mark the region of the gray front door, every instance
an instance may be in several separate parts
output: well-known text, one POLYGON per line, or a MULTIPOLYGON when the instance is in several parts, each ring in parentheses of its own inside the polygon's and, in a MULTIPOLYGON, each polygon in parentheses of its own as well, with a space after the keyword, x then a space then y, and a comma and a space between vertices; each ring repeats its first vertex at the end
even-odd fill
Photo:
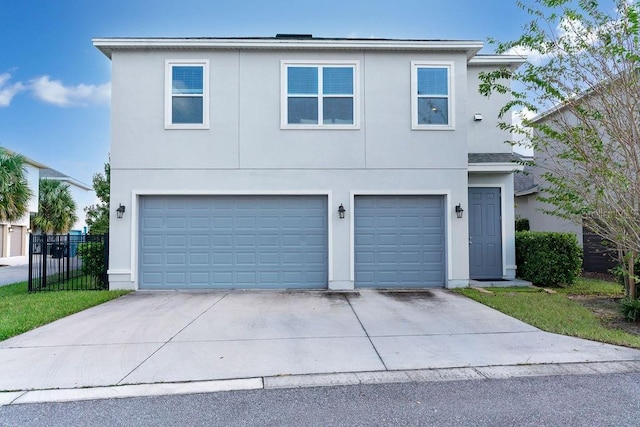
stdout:
POLYGON ((354 209, 355 219, 354 231, 355 237, 355 286, 377 288, 404 287, 443 287, 445 278, 444 198, 440 196, 406 196, 356 196, 354 209))
POLYGON ((500 279, 503 275, 502 260, 501 207, 501 196, 499 188, 491 188, 480 187, 476 188, 469 188, 469 227, 470 261, 470 279, 500 279))
POLYGON ((139 276, 141 289, 261 288, 326 288, 328 283, 327 254, 327 196, 275 196, 142 196, 140 202, 139 276))

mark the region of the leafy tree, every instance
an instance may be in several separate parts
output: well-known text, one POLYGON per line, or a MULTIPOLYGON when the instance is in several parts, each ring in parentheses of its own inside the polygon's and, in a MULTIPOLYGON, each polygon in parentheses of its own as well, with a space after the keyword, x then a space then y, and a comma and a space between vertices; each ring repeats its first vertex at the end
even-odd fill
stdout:
POLYGON ((624 268, 627 296, 637 298, 634 262, 640 253, 640 93, 640 5, 626 0, 612 0, 601 3, 595 0, 532 0, 532 5, 519 4, 532 18, 518 39, 507 42, 496 42, 496 52, 528 55, 529 61, 518 70, 506 69, 481 74, 480 92, 488 97, 493 93, 511 94, 511 100, 501 110, 502 119, 516 108, 539 115, 532 119, 523 118, 522 126, 503 119, 500 128, 526 136, 535 151, 537 168, 542 169, 543 191, 540 200, 547 203, 549 213, 579 222, 615 245, 624 268), (515 82, 511 87, 507 83, 507 78, 515 82))
POLYGON ((105 163, 104 168, 104 175, 99 173, 93 174, 93 186, 100 203, 85 208, 87 225, 89 234, 105 234, 109 232, 109 211, 110 189, 110 163, 105 163))
POLYGON ((32 193, 28 185, 25 175, 25 160, 23 156, 16 154, 10 154, 4 149, 0 147, 0 219, 11 222, 19 219, 28 212, 28 200, 32 197, 32 193))
POLYGON ((55 180, 41 179, 39 183, 39 207, 38 212, 33 219, 33 225, 45 233, 51 233, 60 234, 67 233, 77 220, 76 210, 76 206, 69 189, 69 185, 60 181, 55 180))

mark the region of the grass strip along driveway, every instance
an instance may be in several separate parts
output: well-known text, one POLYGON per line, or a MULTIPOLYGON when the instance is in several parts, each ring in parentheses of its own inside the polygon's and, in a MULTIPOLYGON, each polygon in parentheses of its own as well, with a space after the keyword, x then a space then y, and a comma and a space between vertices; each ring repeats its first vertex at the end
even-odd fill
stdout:
POLYGON ((615 283, 592 279, 580 278, 573 285, 552 289, 557 293, 548 293, 540 288, 528 287, 486 288, 492 293, 484 293, 470 288, 458 289, 457 292, 545 331, 640 349, 640 335, 624 331, 620 327, 622 315, 615 312, 616 305, 615 301, 623 296, 622 287, 615 283), (608 305, 615 307, 607 312, 597 308, 593 301, 609 301, 608 305))
POLYGON ((7 339, 69 315, 100 304, 128 293, 129 291, 61 291, 44 292, 29 294, 27 282, 23 282, 0 287, 0 341, 7 339))

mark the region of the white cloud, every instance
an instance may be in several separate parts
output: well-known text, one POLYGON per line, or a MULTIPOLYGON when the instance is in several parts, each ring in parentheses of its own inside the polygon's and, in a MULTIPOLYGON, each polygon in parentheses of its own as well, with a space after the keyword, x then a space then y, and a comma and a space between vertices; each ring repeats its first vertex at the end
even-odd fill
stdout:
POLYGON ((526 108, 516 111, 512 111, 512 125, 522 128, 524 133, 516 133, 512 134, 513 142, 515 143, 514 147, 514 151, 525 156, 533 156, 534 152, 527 135, 531 133, 531 129, 523 128, 521 123, 525 119, 530 119, 536 116, 536 113, 526 108))
POLYGON ((540 65, 545 61, 551 56, 548 54, 543 54, 537 51, 532 50, 527 48, 519 47, 512 47, 504 53, 510 55, 514 55, 526 58, 528 62, 529 62, 535 65, 540 65))
POLYGON ((111 84, 107 83, 100 85, 89 85, 81 84, 74 86, 66 86, 59 80, 52 80, 49 76, 45 75, 30 81, 29 88, 36 97, 42 101, 51 104, 59 106, 78 106, 106 104, 110 101, 111 88, 111 84))
POLYGON ((12 84, 7 84, 11 77, 10 73, 4 73, 0 75, 0 107, 4 107, 9 106, 14 96, 25 89, 25 86, 20 82, 12 84))

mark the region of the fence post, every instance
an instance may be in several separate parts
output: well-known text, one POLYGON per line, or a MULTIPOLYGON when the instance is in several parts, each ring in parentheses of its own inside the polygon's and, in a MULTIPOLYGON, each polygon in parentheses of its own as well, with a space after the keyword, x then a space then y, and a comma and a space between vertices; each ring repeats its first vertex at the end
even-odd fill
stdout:
POLYGON ((28 287, 28 291, 29 293, 33 292, 33 270, 32 272, 33 264, 33 234, 29 233, 29 254, 28 287))
POLYGON ((109 266, 109 233, 105 233, 103 237, 104 245, 104 262, 103 281, 103 285, 106 286, 107 291, 109 288, 108 273, 107 273, 109 266))
POLYGON ((40 237, 42 239, 41 243, 42 259, 42 275, 41 279, 40 288, 42 289, 46 287, 47 269, 47 261, 48 241, 47 234, 43 233, 40 237))
POLYGON ((71 234, 67 233, 66 238, 66 242, 65 247, 64 254, 66 257, 66 280, 69 281, 70 277, 70 243, 71 245, 70 239, 70 235, 71 234))

